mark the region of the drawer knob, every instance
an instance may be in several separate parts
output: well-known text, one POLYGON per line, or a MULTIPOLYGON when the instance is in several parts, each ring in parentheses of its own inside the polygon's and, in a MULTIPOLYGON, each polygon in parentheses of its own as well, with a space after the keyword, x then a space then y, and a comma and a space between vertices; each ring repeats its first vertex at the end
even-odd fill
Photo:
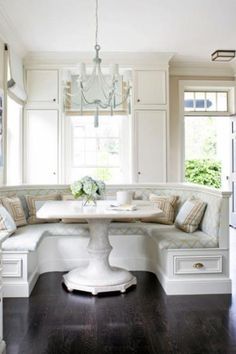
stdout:
POLYGON ((137 99, 137 102, 140 102, 140 99, 137 99))
POLYGON ((202 263, 195 263, 194 265, 193 263, 193 268, 200 269, 204 267, 204 264, 202 263))

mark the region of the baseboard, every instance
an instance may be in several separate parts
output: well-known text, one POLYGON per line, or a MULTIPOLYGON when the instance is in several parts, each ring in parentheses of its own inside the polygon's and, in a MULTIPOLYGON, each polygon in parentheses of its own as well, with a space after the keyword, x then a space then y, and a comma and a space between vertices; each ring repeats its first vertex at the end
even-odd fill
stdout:
POLYGON ((29 295, 30 295, 38 279, 39 276, 38 267, 32 274, 29 279, 28 283, 29 285, 29 295))
POLYGON ((230 279, 211 279, 201 280, 195 279, 193 280, 168 280, 162 285, 167 295, 189 295, 220 294, 232 294, 232 283, 230 279))
POLYGON ((29 285, 27 282, 24 282, 20 283, 7 283, 3 284, 3 297, 7 298, 12 297, 28 297, 30 296, 29 285))
POLYGON ((3 297, 7 298, 16 297, 29 297, 36 283, 39 276, 38 270, 36 269, 32 274, 30 277, 28 282, 4 282, 4 278, 3 281, 3 297))

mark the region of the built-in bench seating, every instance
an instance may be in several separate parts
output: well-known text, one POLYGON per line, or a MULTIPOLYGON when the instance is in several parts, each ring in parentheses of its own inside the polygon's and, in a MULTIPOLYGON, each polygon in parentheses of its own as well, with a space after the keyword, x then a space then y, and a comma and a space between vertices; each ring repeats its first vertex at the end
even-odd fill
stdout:
MULTIPOLYGON (((187 198, 194 196, 207 203, 207 207, 199 229, 192 233, 186 233, 178 229, 173 225, 139 222, 141 221, 122 223, 112 222, 109 229, 110 239, 113 249, 110 258, 111 265, 125 267, 130 270, 141 270, 154 272, 157 276, 167 294, 193 294, 216 293, 231 293, 231 282, 229 276, 229 246, 228 207, 230 193, 199 186, 184 184, 161 184, 113 186, 107 188, 110 198, 114 197, 117 190, 124 189, 134 191, 136 199, 148 199, 151 192, 160 195, 179 195, 178 210, 187 198)), ((6 237, 6 233, 1 232, 2 246, 4 296, 28 297, 31 292, 40 273, 51 271, 67 271, 77 266, 86 264, 88 260, 86 249, 89 238, 88 224, 70 224, 59 222, 21 226, 11 237, 6 237)), ((27 215, 27 210, 24 201, 24 195, 46 195, 55 193, 64 194, 69 192, 68 186, 36 186, 2 187, 0 191, 0 196, 20 196, 27 215)))

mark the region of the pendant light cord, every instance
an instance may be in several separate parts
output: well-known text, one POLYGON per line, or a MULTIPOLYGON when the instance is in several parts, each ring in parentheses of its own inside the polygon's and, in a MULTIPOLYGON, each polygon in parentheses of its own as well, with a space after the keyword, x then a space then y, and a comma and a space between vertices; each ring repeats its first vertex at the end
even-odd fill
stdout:
POLYGON ((95 38, 95 45, 98 45, 98 0, 96 0, 96 6, 95 15, 96 23, 95 38))

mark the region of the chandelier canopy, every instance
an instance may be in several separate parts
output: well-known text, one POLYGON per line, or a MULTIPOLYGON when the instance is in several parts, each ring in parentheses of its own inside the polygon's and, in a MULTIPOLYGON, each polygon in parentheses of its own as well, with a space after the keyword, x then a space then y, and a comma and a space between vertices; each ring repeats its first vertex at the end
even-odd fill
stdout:
POLYGON ((71 85, 65 87, 65 105, 68 105, 68 103, 73 97, 77 96, 78 99, 77 104, 79 107, 81 115, 83 114, 84 110, 89 108, 93 110, 95 109, 94 126, 98 128, 99 122, 99 111, 109 109, 112 116, 114 111, 118 106, 123 106, 130 96, 131 84, 130 85, 131 78, 130 71, 126 71, 125 75, 120 75, 118 64, 112 64, 110 67, 110 74, 102 74, 101 64, 102 60, 99 55, 101 47, 98 43, 98 0, 95 0, 96 4, 95 13, 95 20, 96 24, 95 35, 95 56, 93 60, 93 66, 91 74, 87 74, 85 63, 81 63, 78 68, 79 73, 76 80, 77 84, 77 92, 75 93, 71 92, 71 85))

